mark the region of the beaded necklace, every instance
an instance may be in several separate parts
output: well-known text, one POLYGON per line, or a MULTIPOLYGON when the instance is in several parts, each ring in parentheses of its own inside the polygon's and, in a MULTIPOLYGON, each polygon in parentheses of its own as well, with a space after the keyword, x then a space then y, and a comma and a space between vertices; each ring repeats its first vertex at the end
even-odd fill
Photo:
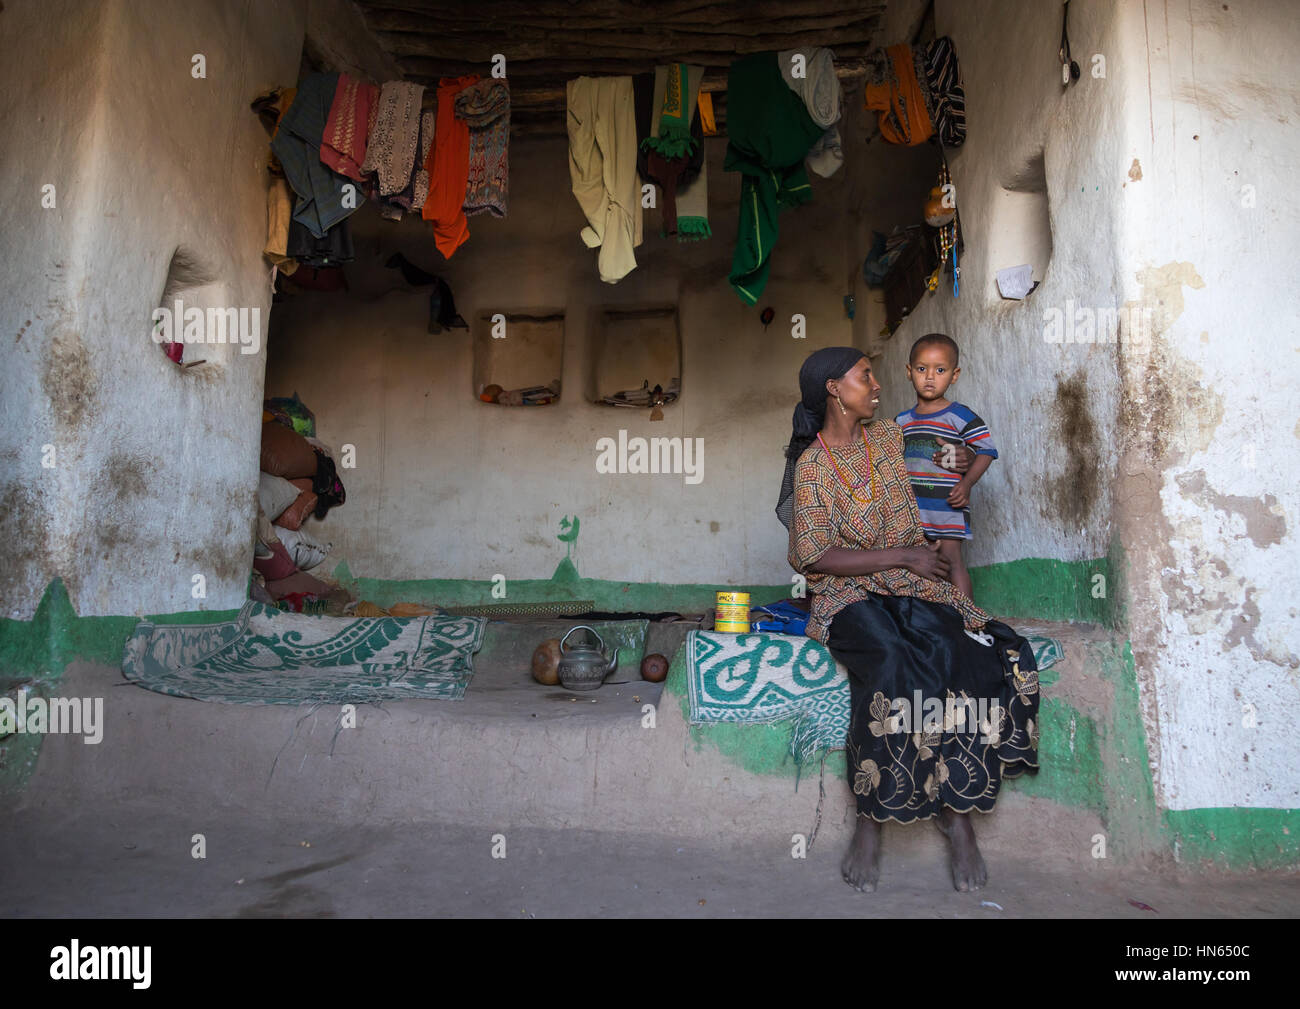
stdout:
POLYGON ((871 447, 867 439, 865 427, 861 428, 863 443, 866 449, 869 476, 870 492, 868 497, 864 498, 859 497, 858 490, 869 483, 865 480, 856 486, 852 485, 844 475, 829 448, 822 439, 819 432, 817 438, 842 483, 849 489, 854 499, 860 503, 868 503, 874 500, 876 492, 875 472, 872 463, 871 447))

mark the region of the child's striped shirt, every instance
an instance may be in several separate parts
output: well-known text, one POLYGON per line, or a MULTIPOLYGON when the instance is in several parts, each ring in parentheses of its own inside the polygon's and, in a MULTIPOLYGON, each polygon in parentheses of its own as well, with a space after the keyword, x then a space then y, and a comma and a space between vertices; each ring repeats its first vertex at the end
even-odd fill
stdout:
POLYGON ((945 469, 933 461, 934 453, 942 450, 944 442, 963 442, 976 452, 996 459, 998 455, 986 424, 978 415, 960 403, 952 403, 936 413, 918 414, 914 408, 901 413, 894 419, 903 429, 905 444, 905 461, 920 513, 921 522, 927 538, 971 539, 969 508, 953 509, 946 499, 964 474, 945 469))

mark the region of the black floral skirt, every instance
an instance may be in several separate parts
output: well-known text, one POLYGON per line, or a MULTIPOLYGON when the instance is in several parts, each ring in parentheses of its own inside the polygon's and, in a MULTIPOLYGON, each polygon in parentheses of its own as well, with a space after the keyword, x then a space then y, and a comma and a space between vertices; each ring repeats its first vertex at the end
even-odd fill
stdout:
POLYGON ((944 806, 957 812, 992 811, 1002 779, 1037 770, 1039 690, 1036 662, 1028 642, 1004 623, 992 620, 978 636, 965 631, 960 614, 952 607, 915 598, 872 595, 837 612, 829 627, 828 651, 849 671, 852 715, 847 744, 848 778, 857 799, 858 816, 904 823, 936 816, 944 806))

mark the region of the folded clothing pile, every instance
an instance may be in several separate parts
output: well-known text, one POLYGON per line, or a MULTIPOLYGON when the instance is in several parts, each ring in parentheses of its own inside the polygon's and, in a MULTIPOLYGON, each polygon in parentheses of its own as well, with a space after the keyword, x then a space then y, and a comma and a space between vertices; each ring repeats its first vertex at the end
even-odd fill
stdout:
POLYGON ((263 587, 254 579, 254 598, 264 602, 287 601, 296 610, 327 596, 335 587, 307 573, 323 561, 333 544, 319 540, 304 526, 309 517, 323 518, 330 508, 345 501, 345 494, 329 451, 314 438, 310 440, 291 427, 272 419, 262 423, 261 468, 258 492, 259 516, 253 568, 265 583, 263 587))

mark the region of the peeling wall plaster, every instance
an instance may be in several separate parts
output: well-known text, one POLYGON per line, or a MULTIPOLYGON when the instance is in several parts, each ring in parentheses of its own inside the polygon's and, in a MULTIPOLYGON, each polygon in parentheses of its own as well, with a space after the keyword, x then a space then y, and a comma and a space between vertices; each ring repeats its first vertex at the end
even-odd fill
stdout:
POLYGON ((1239 806, 1300 808, 1300 754, 1292 742, 1300 707, 1300 631, 1293 587, 1300 552, 1294 527, 1300 492, 1290 475, 1278 433, 1293 430, 1300 335, 1292 290, 1279 284, 1268 264, 1286 257, 1300 223, 1293 201, 1254 200, 1254 195, 1287 191, 1300 142, 1277 124, 1300 112, 1300 92, 1283 66, 1300 39, 1291 4, 1275 1, 1248 5, 1150 3, 1122 10, 1129 85, 1151 96, 1126 110, 1124 132, 1129 155, 1142 164, 1143 184, 1125 188, 1123 211, 1129 223, 1119 255, 1126 268, 1125 296, 1151 313, 1150 341, 1121 341, 1123 458, 1116 495, 1130 578, 1130 628, 1159 804, 1170 809, 1239 806))

